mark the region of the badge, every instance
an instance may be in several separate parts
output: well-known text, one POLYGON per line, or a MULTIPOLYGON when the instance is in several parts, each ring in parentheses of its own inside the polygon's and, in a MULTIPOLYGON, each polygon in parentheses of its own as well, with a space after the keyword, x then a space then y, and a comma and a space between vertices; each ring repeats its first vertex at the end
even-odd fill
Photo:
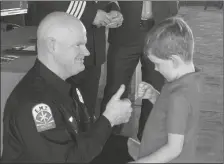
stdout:
POLYGON ((77 132, 78 134, 78 128, 76 120, 71 116, 68 120, 71 124, 72 127, 76 134, 77 132))
POLYGON ((56 126, 51 110, 49 106, 45 104, 41 103, 36 105, 35 105, 32 110, 33 119, 34 119, 36 127, 38 132, 40 132, 55 128, 56 126))
POLYGON ((84 104, 84 101, 82 96, 79 90, 78 89, 77 87, 76 90, 76 91, 80 101, 81 102, 84 104))

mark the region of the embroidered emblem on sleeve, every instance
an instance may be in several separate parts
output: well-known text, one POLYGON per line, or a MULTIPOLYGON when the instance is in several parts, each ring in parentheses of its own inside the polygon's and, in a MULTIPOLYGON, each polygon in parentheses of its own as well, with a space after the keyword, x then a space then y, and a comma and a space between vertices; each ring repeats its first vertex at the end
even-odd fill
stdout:
POLYGON ((41 103, 36 105, 35 105, 32 110, 33 119, 34 119, 36 127, 38 132, 40 132, 55 128, 56 126, 51 110, 49 106, 43 103, 41 103))

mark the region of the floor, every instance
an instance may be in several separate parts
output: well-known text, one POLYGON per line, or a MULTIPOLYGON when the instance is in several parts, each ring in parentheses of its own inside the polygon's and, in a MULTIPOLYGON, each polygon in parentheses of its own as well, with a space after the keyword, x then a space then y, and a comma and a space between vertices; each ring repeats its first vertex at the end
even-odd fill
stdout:
MULTIPOLYGON (((207 163, 223 163, 223 11, 209 6, 205 12, 203 6, 197 6, 195 7, 181 7, 179 12, 179 16, 183 17, 187 22, 191 28, 192 28, 195 40, 195 52, 194 61, 196 65, 202 69, 204 77, 204 86, 202 95, 203 99, 200 103, 201 103, 200 131, 198 133, 198 143, 195 162, 207 163)), ((134 115, 132 119, 129 123, 124 130, 124 134, 132 135, 135 139, 136 135, 138 126, 138 121, 140 113, 140 105, 134 105, 134 115)), ((99 93, 99 97, 102 97, 103 85, 102 83, 99 93)), ((102 77, 100 81, 105 80, 105 77, 102 77)), ((106 76, 104 70, 102 76, 106 76)))

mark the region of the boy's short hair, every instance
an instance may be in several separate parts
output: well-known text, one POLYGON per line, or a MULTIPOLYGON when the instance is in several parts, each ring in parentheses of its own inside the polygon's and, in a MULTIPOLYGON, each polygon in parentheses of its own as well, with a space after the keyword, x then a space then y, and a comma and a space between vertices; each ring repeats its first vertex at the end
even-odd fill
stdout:
POLYGON ((194 45, 194 41, 193 34, 191 29, 188 25, 182 18, 178 17, 172 17, 163 21, 157 25, 147 34, 146 39, 144 50, 144 53, 147 55, 152 54, 161 59, 169 59, 172 55, 176 55, 180 56, 183 60, 185 62, 189 62, 193 60, 194 45))

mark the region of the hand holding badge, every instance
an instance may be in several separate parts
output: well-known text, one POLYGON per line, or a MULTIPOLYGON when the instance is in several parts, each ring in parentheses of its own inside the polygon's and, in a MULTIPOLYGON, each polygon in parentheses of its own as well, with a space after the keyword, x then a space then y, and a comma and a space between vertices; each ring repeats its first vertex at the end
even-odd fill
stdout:
POLYGON ((153 104, 157 101, 156 100, 160 93, 151 85, 150 84, 145 82, 141 82, 138 86, 137 96, 136 96, 138 100, 138 98, 145 99, 149 99, 153 104))

